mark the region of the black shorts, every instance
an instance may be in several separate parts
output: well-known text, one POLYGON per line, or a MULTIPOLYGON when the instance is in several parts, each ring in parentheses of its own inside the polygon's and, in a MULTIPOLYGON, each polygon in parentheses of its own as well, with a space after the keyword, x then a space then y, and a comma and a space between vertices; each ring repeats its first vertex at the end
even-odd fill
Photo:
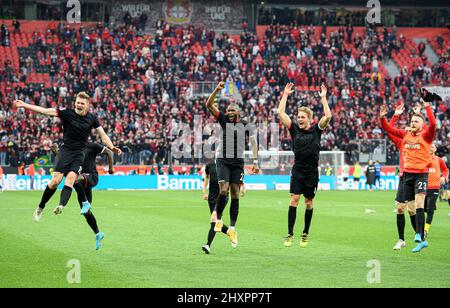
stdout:
POLYGON ((366 184, 369 185, 375 185, 375 179, 377 179, 373 176, 366 176, 366 184))
POLYGON ((54 171, 66 175, 70 172, 75 172, 76 174, 80 174, 84 160, 85 156, 83 150, 72 151, 68 150, 63 146, 62 146, 58 155, 58 159, 54 171))
POLYGON ((348 178, 349 177, 343 177, 343 181, 346 182, 347 182, 348 178))
POLYGON ((218 182, 226 182, 232 184, 242 184, 244 180, 244 164, 243 160, 234 162, 223 159, 216 159, 216 165, 218 180, 218 182))
POLYGON ((380 182, 380 178, 382 178, 378 175, 376 176, 375 177, 375 184, 377 181, 380 182))
POLYGON ((361 181, 360 180, 360 177, 354 177, 354 181, 357 182, 361 181))
POLYGON ((426 213, 428 209, 436 210, 436 203, 439 196, 439 190, 437 189, 431 189, 427 191, 427 194, 425 200, 425 204, 424 209, 426 213))
POLYGON ((85 187, 88 188, 92 188, 98 185, 99 178, 97 173, 89 173, 91 174, 82 173, 81 176, 85 179, 84 184, 85 187))
POLYGON ((405 202, 411 201, 415 201, 415 194, 426 194, 427 192, 428 177, 428 173, 409 173, 405 172, 403 176, 404 178, 404 196, 405 202))
POLYGON ((319 181, 319 175, 318 170, 300 170, 300 168, 294 166, 291 172, 290 189, 290 193, 296 195, 303 195, 305 198, 312 199, 314 198, 316 193, 319 181))
POLYGON ((404 183, 403 176, 400 176, 399 183, 395 200, 396 201, 399 203, 405 203, 404 192, 404 183))

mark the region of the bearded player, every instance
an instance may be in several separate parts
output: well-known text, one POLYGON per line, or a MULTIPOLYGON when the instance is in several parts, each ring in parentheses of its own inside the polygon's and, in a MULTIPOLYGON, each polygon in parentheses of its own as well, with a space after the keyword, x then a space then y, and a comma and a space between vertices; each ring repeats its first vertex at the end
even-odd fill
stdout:
POLYGON ((252 145, 253 161, 253 170, 257 173, 259 169, 258 166, 258 146, 254 127, 248 127, 240 117, 240 107, 235 103, 228 104, 226 115, 220 111, 215 103, 215 98, 218 92, 222 91, 225 86, 225 82, 220 82, 208 99, 206 103, 206 107, 217 120, 221 127, 221 132, 219 140, 219 145, 216 151, 216 164, 219 187, 219 195, 216 204, 216 208, 217 218, 214 230, 221 233, 223 227, 222 216, 224 210, 227 203, 227 196, 229 189, 231 198, 230 211, 230 225, 227 233, 230 238, 232 247, 236 249, 238 242, 235 227, 237 221, 239 209, 239 201, 240 187, 244 180, 244 159, 245 141, 247 134, 252 145))
POLYGON ((411 251, 415 253, 419 252, 424 248, 429 246, 428 242, 425 237, 425 214, 424 209, 428 183, 428 176, 429 170, 432 165, 431 145, 434 139, 436 131, 436 121, 429 102, 432 99, 427 91, 422 90, 422 98, 424 101, 424 105, 429 123, 429 127, 425 128, 425 118, 420 114, 414 114, 411 118, 409 131, 389 128, 390 132, 402 138, 403 142, 404 166, 405 170, 404 175, 404 192, 405 202, 409 203, 408 206, 414 205, 416 212, 416 234, 414 240, 418 245, 411 251))
MULTIPOLYGON (((391 133, 390 128, 394 128, 400 116, 404 110, 404 105, 402 104, 396 108, 395 113, 390 122, 388 124, 386 119, 387 111, 387 107, 384 105, 381 106, 380 113, 381 128, 386 131, 388 136, 394 143, 399 151, 399 184, 395 200, 397 207, 397 214, 396 221, 398 233, 398 240, 396 244, 393 248, 395 250, 400 250, 406 246, 405 235, 405 217, 404 212, 408 203, 405 202, 404 191, 404 179, 403 175, 404 171, 403 146, 403 140, 402 138, 391 133)), ((409 214, 412 227, 415 233, 416 227, 416 213, 414 205, 409 203, 410 207, 407 209, 409 214)))

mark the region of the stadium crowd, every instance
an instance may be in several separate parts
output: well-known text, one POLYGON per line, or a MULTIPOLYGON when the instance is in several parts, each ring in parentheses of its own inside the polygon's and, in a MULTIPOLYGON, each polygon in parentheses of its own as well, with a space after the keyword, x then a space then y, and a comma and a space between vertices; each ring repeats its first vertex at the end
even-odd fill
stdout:
MULTIPOLYGON (((93 28, 71 29, 69 25, 60 24, 43 32, 34 32, 29 48, 35 56, 20 57, 20 69, 16 71, 8 61, 0 64, 0 102, 0 164, 18 165, 22 160, 29 164, 36 157, 50 153, 51 143, 62 138, 58 120, 21 112, 14 114, 10 103, 16 98, 46 107, 72 103, 74 93, 85 91, 92 95, 93 106, 112 141, 123 150, 124 155, 118 159, 120 164, 167 163, 172 139, 170 132, 182 123, 192 123, 194 115, 201 115, 206 122, 216 121, 205 110, 205 97, 191 97, 187 87, 188 82, 227 82, 228 93, 240 92, 242 109, 252 122, 265 124, 277 121, 275 111, 286 83, 294 82, 299 90, 290 98, 287 113, 293 115, 298 106, 305 105, 313 108, 316 119, 321 116, 322 110, 315 89, 324 81, 329 88, 329 101, 334 117, 323 139, 322 150, 345 150, 347 163, 353 164, 358 156, 358 139, 385 139, 379 125, 378 115, 380 104, 385 103, 392 109, 402 101, 410 109, 418 101, 420 85, 432 83, 449 86, 448 50, 442 53, 440 63, 431 66, 420 48, 412 55, 422 59, 416 67, 402 69, 401 74, 393 79, 383 72, 382 61, 405 47, 405 38, 393 28, 367 27, 364 34, 355 33, 352 26, 342 27, 326 36, 326 27, 298 26, 294 24, 287 26, 273 25, 268 27, 262 39, 246 29, 238 36, 210 31, 199 26, 174 27, 159 20, 154 37, 144 35, 132 25, 123 24, 110 29, 102 23, 93 28), (27 82, 30 75, 41 71, 49 73, 50 82, 35 84, 27 82)), ((450 133, 450 101, 443 101, 433 106, 438 120, 437 139, 444 153, 448 153, 450 133)), ((398 156, 394 144, 387 142, 387 164, 397 164, 398 156)), ((281 144, 283 150, 290 150, 289 132, 281 128, 281 144)), ((223 107, 226 99, 240 100, 239 96, 225 95, 220 102, 223 107)), ((376 145, 367 147, 368 152, 374 152, 376 145)), ((406 113, 399 123, 406 124, 406 113)))

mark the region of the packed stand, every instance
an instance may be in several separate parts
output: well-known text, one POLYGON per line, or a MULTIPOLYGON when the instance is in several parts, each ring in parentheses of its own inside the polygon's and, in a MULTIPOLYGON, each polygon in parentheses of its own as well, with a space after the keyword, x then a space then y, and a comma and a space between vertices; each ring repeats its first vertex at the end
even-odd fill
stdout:
MULTIPOLYGON (((205 98, 189 98, 186 89, 188 82, 218 82, 222 80, 234 85, 242 95, 242 109, 252 122, 265 124, 276 121, 276 110, 286 82, 294 82, 299 90, 289 99, 287 114, 295 114, 297 106, 304 105, 314 108, 316 120, 323 113, 315 89, 324 81, 329 88, 329 100, 333 115, 333 120, 322 141, 322 150, 342 150, 346 152, 346 161, 351 164, 358 159, 358 139, 386 139, 379 126, 378 116, 380 104, 385 103, 392 109, 400 102, 405 102, 409 110, 417 101, 419 88, 433 74, 448 84, 448 67, 441 71, 436 66, 419 73, 405 69, 394 79, 383 73, 381 62, 403 48, 401 38, 396 32, 381 28, 367 28, 365 33, 355 32, 352 26, 342 27, 326 36, 326 26, 317 28, 293 25, 287 26, 269 26, 262 39, 244 29, 239 38, 223 33, 216 33, 197 26, 174 27, 159 20, 155 37, 142 35, 131 23, 110 29, 99 23, 96 28, 75 30, 62 24, 43 33, 33 33, 31 47, 36 56, 21 57, 20 70, 15 70, 5 64, 0 72, 0 81, 7 85, 1 93, 0 130, 1 141, 0 152, 1 164, 16 164, 21 161, 29 163, 36 157, 49 152, 51 143, 61 138, 58 121, 33 114, 12 113, 11 102, 17 98, 46 107, 70 104, 74 93, 86 90, 93 98, 94 107, 106 131, 125 154, 118 159, 120 164, 157 163, 168 164, 172 140, 171 131, 182 123, 193 125, 193 115, 201 115, 206 122, 216 122, 205 109, 205 98), (50 81, 42 84, 26 83, 28 75, 38 69, 49 74, 50 81)), ((450 134, 448 123, 450 108, 448 101, 435 106, 438 122, 438 140, 443 149, 447 148, 450 134)), ((387 141, 387 164, 395 164, 399 161, 395 146, 387 141)), ((290 150, 290 135, 285 129, 281 129, 281 150, 290 150)), ((183 159, 180 163, 192 163, 192 159, 183 159)), ((405 125, 407 114, 399 122, 405 125)))

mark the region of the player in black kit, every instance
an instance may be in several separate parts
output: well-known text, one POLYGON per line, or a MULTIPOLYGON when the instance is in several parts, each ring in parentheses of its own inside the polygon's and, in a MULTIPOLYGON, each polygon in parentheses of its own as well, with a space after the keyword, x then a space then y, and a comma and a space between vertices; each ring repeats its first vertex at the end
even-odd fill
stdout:
MULTIPOLYGON (((207 244, 202 246, 202 250, 207 254, 209 254, 211 245, 216 233, 214 229, 217 218, 217 212, 215 211, 216 205, 217 200, 219 195, 219 187, 216 166, 215 162, 209 162, 205 167, 205 174, 203 188, 204 199, 208 201, 211 217, 210 223, 211 225, 209 232, 208 231, 207 244), (209 190, 207 195, 206 193, 206 189, 208 186, 209 183, 209 190)), ((227 234, 229 228, 223 224, 221 230, 222 233, 227 234)), ((226 203, 228 200, 228 194, 227 196, 226 203)))
MULTIPOLYGON (((97 143, 89 142, 84 150, 85 159, 82 168, 82 173, 78 176, 78 181, 73 185, 77 193, 78 200, 81 210, 80 214, 84 216, 88 224, 94 232, 96 241, 96 250, 100 249, 102 241, 104 237, 104 233, 99 230, 95 217, 91 210, 92 198, 92 190, 98 183, 98 172, 96 166, 96 157, 100 155, 108 155, 109 174, 114 174, 113 163, 114 161, 113 156, 113 152, 106 147, 97 143)), ((56 156, 59 151, 56 142, 52 147, 52 151, 56 156)))
POLYGON ((326 86, 322 84, 319 94, 324 112, 324 116, 320 120, 318 124, 312 125, 313 112, 307 107, 298 107, 297 122, 292 121, 285 111, 288 96, 294 92, 294 83, 288 83, 285 89, 277 111, 278 116, 283 126, 287 127, 291 135, 292 141, 292 148, 294 153, 295 159, 291 174, 290 191, 291 197, 288 215, 288 235, 284 243, 287 248, 292 245, 294 233, 293 231, 297 214, 297 207, 300 199, 300 195, 304 195, 306 208, 305 215, 305 225, 300 243, 300 247, 306 247, 308 244, 308 239, 309 229, 313 213, 313 201, 318 185, 319 180, 318 167, 321 135, 331 119, 332 115, 326 98, 327 90, 326 86))
POLYGON ((218 232, 222 231, 222 214, 227 203, 227 194, 229 189, 231 193, 230 218, 230 226, 228 232, 233 248, 237 247, 237 233, 235 229, 235 225, 238 217, 239 207, 239 200, 240 186, 243 181, 244 175, 244 161, 245 139, 247 132, 252 145, 253 159, 253 169, 257 174, 258 170, 258 146, 256 136, 256 130, 247 123, 243 123, 239 116, 240 108, 235 102, 228 105, 226 114, 221 113, 214 103, 215 96, 218 92, 223 90, 225 86, 225 82, 220 82, 208 99, 206 105, 208 109, 217 119, 222 129, 216 156, 216 163, 219 186, 219 194, 216 205, 217 219, 215 226, 215 231, 218 232))
POLYGON ((83 188, 85 192, 85 198, 82 194, 78 194, 79 201, 82 205, 81 214, 85 214, 90 210, 90 206, 92 203, 92 190, 98 183, 98 172, 96 166, 96 157, 100 155, 107 155, 108 159, 109 169, 109 174, 114 174, 113 163, 113 152, 105 146, 95 143, 89 142, 84 150, 85 158, 82 168, 82 172, 79 177, 79 181, 74 186, 78 193, 77 186, 83 188))
POLYGON ((77 179, 81 171, 84 158, 84 149, 92 129, 96 130, 103 143, 114 152, 120 155, 122 151, 113 145, 110 139, 102 128, 96 115, 89 112, 90 101, 90 96, 84 92, 77 93, 75 104, 75 109, 55 108, 45 108, 38 106, 28 104, 20 100, 15 100, 13 105, 17 108, 22 108, 45 115, 55 117, 59 117, 62 123, 64 131, 63 138, 63 143, 60 150, 60 158, 56 166, 52 179, 46 188, 40 202, 33 215, 33 219, 37 222, 41 219, 42 212, 46 204, 55 193, 64 176, 66 177, 59 204, 53 211, 56 214, 61 214, 71 195, 73 186, 77 179))

